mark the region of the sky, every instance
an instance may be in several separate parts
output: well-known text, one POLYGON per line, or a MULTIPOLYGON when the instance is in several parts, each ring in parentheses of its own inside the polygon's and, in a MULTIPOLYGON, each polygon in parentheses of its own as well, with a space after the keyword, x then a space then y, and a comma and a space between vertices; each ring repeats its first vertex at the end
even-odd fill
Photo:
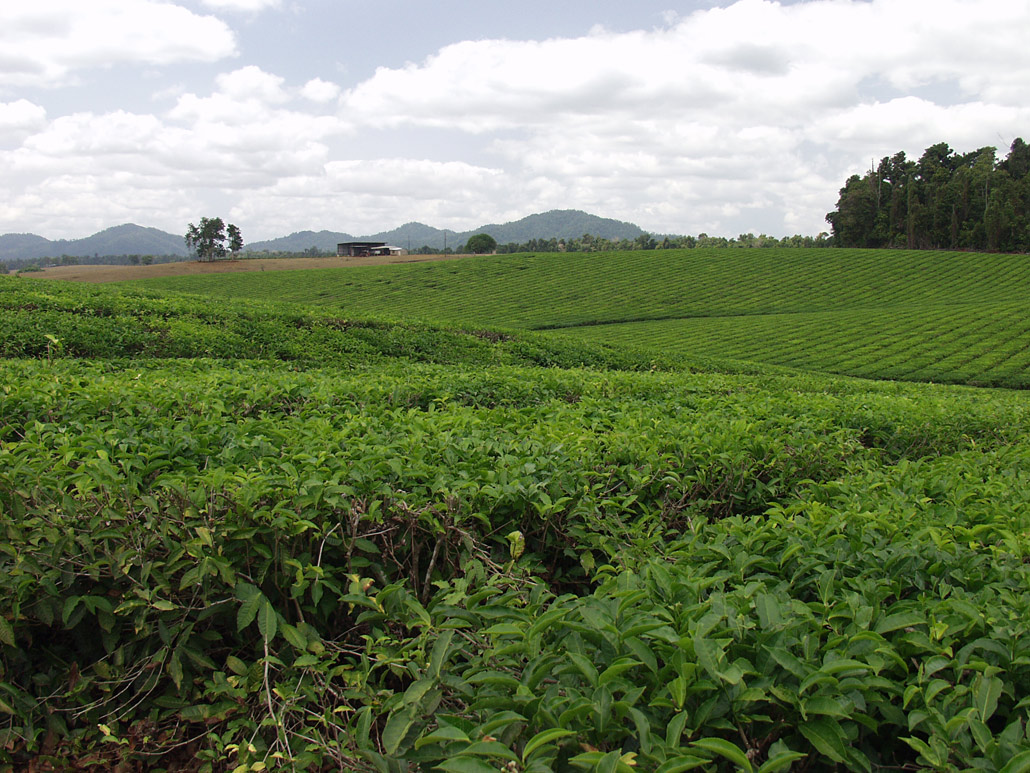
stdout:
POLYGON ((575 209, 632 222, 656 234, 819 234, 846 178, 901 150, 916 160, 929 145, 944 141, 961 153, 993 144, 1002 158, 1015 137, 1030 139, 1030 0, 450 0, 37 0, 0 3, 0 233, 35 233, 52 239, 81 237, 129 222, 177 233, 206 216, 237 223, 248 243, 309 229, 367 235, 414 221, 461 231, 553 209, 575 209))

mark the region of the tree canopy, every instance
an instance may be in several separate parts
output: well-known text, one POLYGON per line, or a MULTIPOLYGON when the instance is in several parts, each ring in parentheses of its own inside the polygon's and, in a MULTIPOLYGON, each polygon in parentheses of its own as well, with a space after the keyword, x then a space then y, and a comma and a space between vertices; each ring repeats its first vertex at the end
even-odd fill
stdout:
POLYGON ((202 217, 199 227, 190 222, 184 238, 187 248, 196 254, 200 261, 211 261, 231 255, 237 254, 243 247, 243 241, 241 233, 237 226, 231 223, 227 224, 220 218, 212 218, 202 217))
POLYGON ((944 142, 927 148, 918 162, 909 161, 903 151, 882 159, 876 168, 862 176, 854 175, 846 181, 835 210, 827 214, 836 245, 846 247, 906 247, 922 249, 946 248, 997 251, 1028 251, 1030 246, 1030 146, 1018 137, 1013 141, 1006 159, 998 161, 996 147, 987 146, 965 154, 957 154, 944 142))
POLYGON ((485 233, 480 233, 469 238, 466 244, 466 251, 475 254, 485 254, 494 252, 497 247, 497 242, 493 237, 485 233))

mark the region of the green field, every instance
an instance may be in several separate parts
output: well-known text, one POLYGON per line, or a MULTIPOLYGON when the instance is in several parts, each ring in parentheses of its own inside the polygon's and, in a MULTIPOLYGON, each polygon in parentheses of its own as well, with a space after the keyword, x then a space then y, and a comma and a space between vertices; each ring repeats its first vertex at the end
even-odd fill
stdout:
MULTIPOLYGON (((316 307, 0 277, 0 765, 8 769, 303 770, 517 772, 578 771, 1021 771, 1030 767, 1030 407, 1024 391, 856 379, 700 356, 748 351, 727 328, 722 345, 695 356, 603 345, 552 332, 491 332, 485 321, 393 323, 328 304, 316 307)), ((826 349, 886 318, 824 309, 814 331, 832 330, 826 349)), ((926 311, 897 323, 917 336, 947 338, 926 311)), ((1020 302, 984 280, 984 307, 1018 309, 1020 302)), ((962 315, 956 325, 993 334, 994 315, 962 315)), ((264 273, 268 287, 305 277, 264 273)), ((896 294, 926 301, 929 284, 896 294)))
POLYGON ((1030 386, 1030 262, 1018 255, 876 250, 724 249, 525 256, 496 256, 444 263, 300 272, 196 276, 146 280, 145 286, 230 297, 287 300, 336 308, 348 314, 519 329, 550 329, 596 342, 614 342, 690 356, 730 358, 857 376, 1020 387, 1030 386))

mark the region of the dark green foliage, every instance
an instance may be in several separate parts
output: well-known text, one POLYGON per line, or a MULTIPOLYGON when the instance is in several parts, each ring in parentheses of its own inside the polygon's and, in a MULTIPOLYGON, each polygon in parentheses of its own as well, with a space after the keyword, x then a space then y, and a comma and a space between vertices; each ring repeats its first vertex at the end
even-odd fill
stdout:
POLYGON ((204 738, 194 751, 200 760, 254 763, 278 752, 299 764, 387 769, 401 761, 520 759, 526 771, 596 763, 595 754, 635 759, 638 770, 746 754, 753 767, 803 755, 817 767, 845 759, 850 767, 978 760, 990 771, 1026 748, 1027 610, 1028 415, 1019 396, 794 377, 630 374, 411 366, 297 373, 275 365, 138 362, 131 368, 45 360, 3 365, 0 510, 6 557, 0 560, 4 650, 0 698, 15 716, 4 741, 18 761, 47 747, 112 760, 162 752, 177 742, 176 726, 204 738))
MULTIPOLYGON (((634 372, 604 369, 612 350, 550 348, 545 339, 373 322, 333 326, 316 311, 117 292, 12 279, 0 281, 0 341, 28 359, 0 360, 0 756, 10 767, 195 768, 202 770, 514 771, 859 770, 1016 771, 1030 762, 1030 415, 1023 393, 773 373, 634 372), (215 345, 217 328, 231 341, 219 359, 160 359, 151 339, 166 338, 183 351, 215 345), (36 343, 19 314, 66 326, 36 343), (570 364, 594 351, 593 370, 528 367, 524 363, 570 364), (261 351, 264 362, 235 357, 232 347, 261 351), (271 360, 307 342, 307 356, 271 360), (293 339, 288 329, 324 334, 293 339), (484 364, 509 357, 521 366, 484 364)), ((625 353, 627 369, 646 365, 625 353)))
POLYGON ((918 162, 909 161, 903 152, 882 159, 877 168, 862 177, 852 175, 841 190, 836 209, 825 217, 832 227, 835 244, 845 247, 904 247, 922 249, 961 249, 1027 252, 1030 248, 1030 150, 1021 138, 1012 143, 1008 156, 999 163, 994 146, 959 155, 943 142, 928 148, 918 162))
POLYGON ((237 254, 242 248, 243 242, 240 230, 233 223, 225 224, 221 218, 212 218, 202 217, 199 226, 189 223, 185 238, 185 243, 188 250, 197 256, 199 260, 210 261, 237 254))
POLYGON ((493 237, 487 234, 477 234, 469 238, 465 247, 465 251, 476 254, 484 254, 491 253, 497 248, 497 242, 493 237))

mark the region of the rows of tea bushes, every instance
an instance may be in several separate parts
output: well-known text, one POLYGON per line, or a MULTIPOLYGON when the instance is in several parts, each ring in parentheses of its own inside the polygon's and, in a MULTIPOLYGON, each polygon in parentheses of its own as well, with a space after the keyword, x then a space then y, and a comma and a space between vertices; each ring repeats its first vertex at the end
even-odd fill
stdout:
POLYGON ((0 287, 0 588, 0 764, 10 769, 320 770, 607 771, 902 769, 1017 771, 1030 769, 1030 412, 1022 393, 872 382, 741 368, 696 374, 672 359, 546 338, 344 319, 337 312, 11 280, 0 287))
POLYGON ((893 250, 767 248, 763 249, 710 249, 558 254, 481 256, 454 261, 334 269, 161 277, 128 283, 137 286, 227 297, 283 300, 341 308, 351 315, 371 314, 406 320, 417 319, 533 329, 596 323, 705 316, 784 313, 942 304, 1023 302, 1030 291, 1030 264, 1020 255, 893 250))
POLYGON ((347 364, 395 359, 476 365, 519 364, 566 367, 586 366, 622 369, 671 368, 671 361, 610 346, 587 345, 532 333, 516 335, 495 333, 475 327, 450 329, 422 323, 400 324, 368 319, 351 319, 334 312, 290 305, 205 298, 121 290, 111 287, 0 276, 0 357, 157 358, 196 357, 266 359, 293 362, 299 367, 312 364, 347 364))
POLYGON ((619 343, 694 356, 737 359, 869 377, 1024 387, 1030 382, 1026 299, 1030 290, 1030 264, 1020 255, 877 250, 704 249, 617 253, 492 256, 443 263, 249 274, 176 277, 147 280, 145 286, 181 289, 223 297, 284 298, 341 309, 350 314, 374 313, 400 319, 422 319, 527 329, 556 329, 582 340, 619 343))
POLYGON ((665 352, 732 358, 864 377, 1025 388, 1030 386, 1030 307, 1025 303, 997 303, 868 309, 786 314, 709 317, 565 328, 561 332, 581 340, 652 347, 665 352))
POLYGON ((95 361, 46 357, 0 361, 0 753, 9 766, 233 770, 613 771, 903 769, 1017 771, 1030 766, 1030 480, 1029 413, 1022 394, 789 375, 658 373, 378 362, 300 371, 289 363, 158 359, 95 361))

